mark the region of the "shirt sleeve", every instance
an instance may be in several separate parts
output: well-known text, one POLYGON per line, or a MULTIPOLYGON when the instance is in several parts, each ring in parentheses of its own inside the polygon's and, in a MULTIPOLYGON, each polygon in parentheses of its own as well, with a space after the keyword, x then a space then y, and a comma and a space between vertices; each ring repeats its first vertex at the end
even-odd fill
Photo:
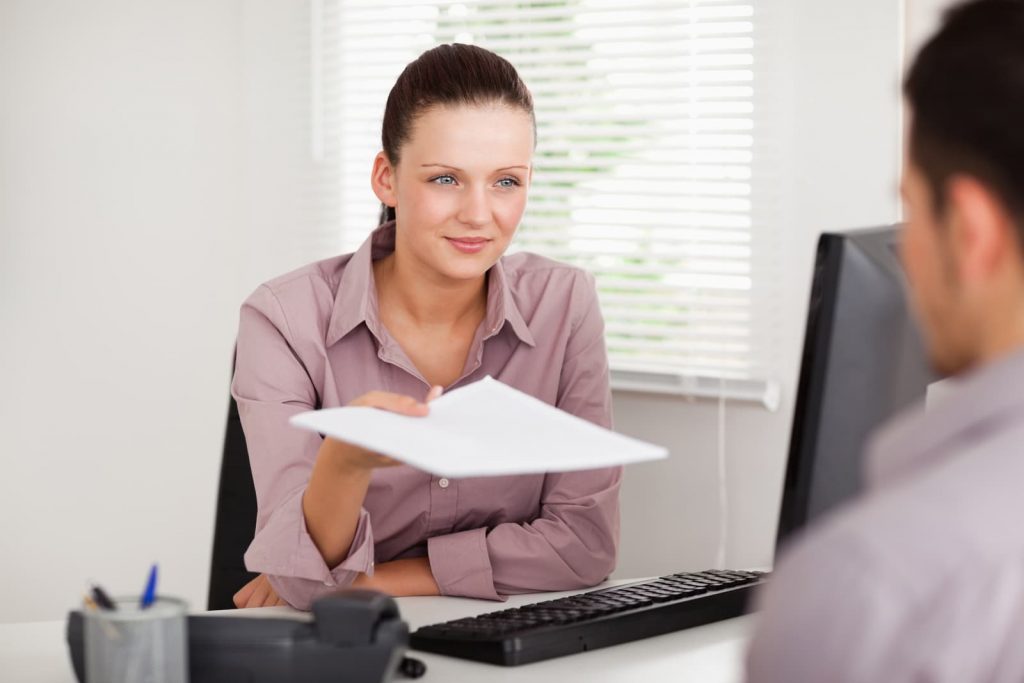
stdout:
MULTIPOLYGON (((543 485, 540 516, 528 523, 503 523, 491 529, 479 528, 428 539, 428 553, 432 572, 442 594, 500 600, 502 595, 539 591, 567 590, 592 586, 606 579, 615 567, 619 537, 619 490, 623 468, 615 467, 576 472, 547 474, 543 485)), ((556 407, 610 429, 611 425, 611 399, 607 356, 604 341, 604 327, 592 276, 586 274, 575 282, 571 309, 581 313, 566 347, 556 407)))
POLYGON ((242 305, 236 351, 236 367, 232 385, 232 394, 237 403, 249 454, 258 507, 255 536, 245 555, 246 569, 266 574, 280 597, 296 608, 307 610, 318 596, 350 583, 360 573, 372 574, 374 556, 373 535, 368 512, 361 508, 357 529, 348 555, 336 566, 328 567, 306 528, 302 501, 322 439, 319 435, 292 427, 288 422, 291 416, 317 407, 316 390, 295 348, 284 311, 273 291, 263 285, 242 305))

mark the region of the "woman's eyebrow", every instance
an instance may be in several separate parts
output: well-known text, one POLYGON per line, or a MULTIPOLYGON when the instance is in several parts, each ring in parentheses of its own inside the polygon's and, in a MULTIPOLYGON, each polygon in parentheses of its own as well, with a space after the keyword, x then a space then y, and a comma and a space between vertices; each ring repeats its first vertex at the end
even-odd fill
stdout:
MULTIPOLYGON (((462 169, 445 164, 437 163, 428 163, 424 164, 421 164, 421 167, 437 167, 450 169, 455 171, 462 172, 462 169)), ((495 170, 498 171, 504 171, 516 169, 520 170, 529 171, 529 165, 513 165, 511 166, 503 167, 495 170)))

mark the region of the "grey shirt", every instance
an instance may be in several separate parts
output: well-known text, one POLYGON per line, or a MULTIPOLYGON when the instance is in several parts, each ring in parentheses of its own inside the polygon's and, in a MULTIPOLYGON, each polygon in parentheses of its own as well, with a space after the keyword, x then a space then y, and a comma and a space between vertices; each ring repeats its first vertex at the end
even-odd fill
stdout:
POLYGON ((748 654, 749 683, 815 681, 948 683, 1024 681, 1024 350, 957 378, 938 406, 918 407, 897 419, 878 434, 867 453, 867 494, 831 515, 787 549, 760 601, 759 623, 748 654))

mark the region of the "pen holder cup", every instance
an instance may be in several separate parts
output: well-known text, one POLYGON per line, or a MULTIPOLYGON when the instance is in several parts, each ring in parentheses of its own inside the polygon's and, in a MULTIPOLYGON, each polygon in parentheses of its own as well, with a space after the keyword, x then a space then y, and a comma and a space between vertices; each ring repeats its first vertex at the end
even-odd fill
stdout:
POLYGON ((140 608, 138 598, 115 598, 116 610, 85 611, 84 626, 86 683, 188 683, 187 605, 184 601, 172 598, 157 598, 147 609, 140 608))

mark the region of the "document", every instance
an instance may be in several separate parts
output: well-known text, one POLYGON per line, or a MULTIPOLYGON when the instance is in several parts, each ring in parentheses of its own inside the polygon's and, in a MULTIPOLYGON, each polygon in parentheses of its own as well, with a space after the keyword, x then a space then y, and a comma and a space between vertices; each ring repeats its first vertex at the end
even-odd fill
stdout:
POLYGON ((290 419, 294 426, 313 431, 383 454, 435 475, 456 478, 573 471, 627 464, 667 457, 667 449, 616 433, 560 410, 490 377, 450 392, 431 402, 429 416, 409 417, 370 407, 340 407, 302 413, 290 419))

